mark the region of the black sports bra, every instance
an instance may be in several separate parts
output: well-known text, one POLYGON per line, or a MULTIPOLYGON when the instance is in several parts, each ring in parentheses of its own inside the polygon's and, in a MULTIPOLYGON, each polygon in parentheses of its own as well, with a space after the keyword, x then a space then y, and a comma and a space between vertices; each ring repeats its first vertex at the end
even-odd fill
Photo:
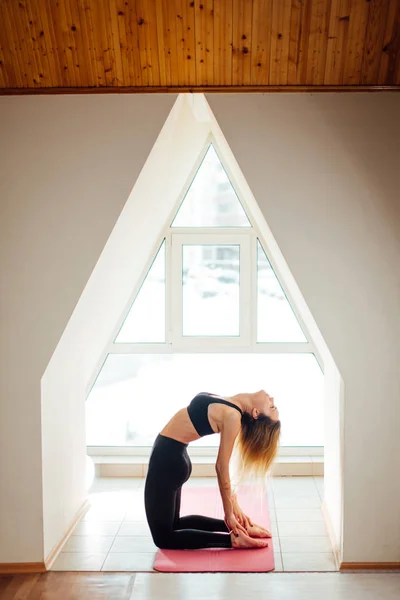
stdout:
POLYGON ((210 424, 208 418, 208 406, 215 403, 227 405, 236 409, 243 415, 242 410, 236 405, 230 402, 216 396, 214 396, 208 393, 198 393, 192 400, 187 408, 190 419, 197 432, 201 437, 215 433, 210 424))

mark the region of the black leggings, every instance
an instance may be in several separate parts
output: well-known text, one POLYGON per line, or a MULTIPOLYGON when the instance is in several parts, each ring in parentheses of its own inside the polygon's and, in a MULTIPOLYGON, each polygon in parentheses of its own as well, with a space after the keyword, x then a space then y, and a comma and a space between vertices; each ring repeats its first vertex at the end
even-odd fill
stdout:
POLYGON ((168 437, 159 434, 155 441, 150 458, 148 472, 145 485, 145 506, 147 519, 155 545, 163 549, 231 548, 231 539, 226 525, 223 520, 197 515, 180 517, 181 492, 182 486, 189 478, 192 470, 192 466, 187 451, 187 445, 168 437))

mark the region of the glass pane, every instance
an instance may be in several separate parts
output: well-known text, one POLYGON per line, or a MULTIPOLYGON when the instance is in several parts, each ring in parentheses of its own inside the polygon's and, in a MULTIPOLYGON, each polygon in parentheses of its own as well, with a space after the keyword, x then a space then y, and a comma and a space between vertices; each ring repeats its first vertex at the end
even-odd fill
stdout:
POLYGON ((166 310, 165 301, 165 240, 164 240, 133 303, 129 312, 115 341, 117 343, 150 343, 165 342, 165 314, 166 310))
MULTIPOLYGON (((252 392, 264 389, 273 396, 279 409, 282 426, 281 446, 323 446, 323 375, 313 354, 195 354, 173 355, 114 355, 109 355, 86 402, 87 445, 151 446, 157 434, 177 411, 187 405, 195 394, 202 391, 228 396, 241 392, 252 392)), ((203 437, 192 445, 198 446, 219 446, 219 435, 203 437)))
POLYGON ((183 297, 183 336, 239 336, 239 297, 240 245, 182 245, 182 261, 183 271, 182 275, 183 297))
POLYGON ((289 303, 285 294, 259 241, 258 242, 257 275, 258 284, 257 303, 257 342, 308 342, 289 303))
POLYGON ((211 144, 196 174, 171 226, 176 227, 252 227, 234 189, 212 145, 211 144))

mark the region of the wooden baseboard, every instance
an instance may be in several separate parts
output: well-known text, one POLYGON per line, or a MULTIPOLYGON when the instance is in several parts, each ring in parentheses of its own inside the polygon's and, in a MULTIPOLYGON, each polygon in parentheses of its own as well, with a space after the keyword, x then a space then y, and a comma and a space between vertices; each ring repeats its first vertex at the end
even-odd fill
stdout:
POLYGON ((348 571, 365 570, 378 571, 387 570, 391 570, 400 571, 400 562, 341 562, 339 571, 343 572, 348 571))
POLYGON ((71 535, 74 529, 77 524, 87 511, 90 507, 88 500, 85 500, 81 507, 78 511, 70 526, 58 544, 53 549, 45 560, 45 564, 46 570, 50 570, 51 567, 61 551, 63 547, 71 535))
POLYGON ((37 562, 35 563, 0 563, 0 575, 21 574, 29 574, 46 573, 46 567, 43 562, 37 562))

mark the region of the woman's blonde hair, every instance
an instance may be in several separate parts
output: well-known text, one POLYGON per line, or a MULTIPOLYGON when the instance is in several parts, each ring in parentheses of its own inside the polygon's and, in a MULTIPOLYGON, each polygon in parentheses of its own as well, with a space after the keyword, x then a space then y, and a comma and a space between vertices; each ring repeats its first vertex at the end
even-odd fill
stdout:
POLYGON ((281 428, 281 422, 273 420, 266 415, 260 414, 256 420, 250 413, 246 412, 242 415, 241 428, 236 443, 236 465, 238 480, 261 479, 265 477, 271 466, 275 458, 278 451, 281 428))

